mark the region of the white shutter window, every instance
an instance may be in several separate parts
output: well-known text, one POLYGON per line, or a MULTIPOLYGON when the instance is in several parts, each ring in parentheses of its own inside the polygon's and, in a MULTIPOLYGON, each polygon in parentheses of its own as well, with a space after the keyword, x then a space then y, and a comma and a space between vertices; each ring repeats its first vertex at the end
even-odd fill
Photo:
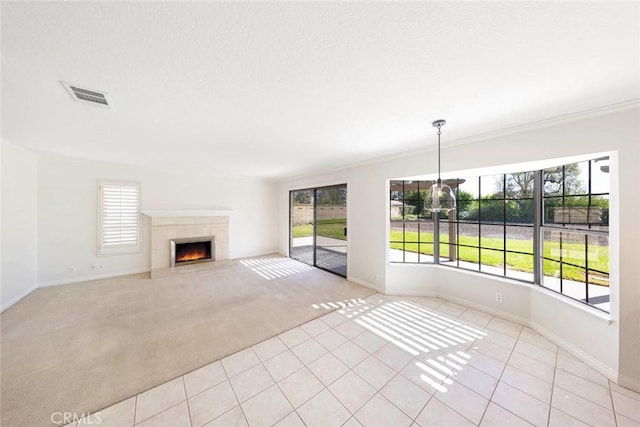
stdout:
POLYGON ((103 255, 134 253, 140 251, 140 184, 136 182, 116 181, 107 181, 103 180, 98 182, 99 188, 99 231, 98 254, 103 255))

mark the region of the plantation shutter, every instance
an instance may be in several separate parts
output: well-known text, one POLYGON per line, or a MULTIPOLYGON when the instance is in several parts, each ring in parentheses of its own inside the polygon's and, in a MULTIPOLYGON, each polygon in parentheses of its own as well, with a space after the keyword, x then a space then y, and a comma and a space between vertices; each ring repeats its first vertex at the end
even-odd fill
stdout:
POLYGON ((136 182, 112 181, 99 181, 99 195, 100 205, 99 210, 100 222, 99 243, 98 254, 119 254, 139 252, 140 248, 140 220, 139 216, 140 200, 140 184, 136 182))

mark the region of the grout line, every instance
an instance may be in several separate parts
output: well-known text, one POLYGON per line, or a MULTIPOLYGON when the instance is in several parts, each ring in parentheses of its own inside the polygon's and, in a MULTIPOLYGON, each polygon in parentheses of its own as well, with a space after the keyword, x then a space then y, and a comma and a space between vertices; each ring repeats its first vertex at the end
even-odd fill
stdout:
MULTIPOLYGON (((509 365, 508 364, 512 356, 515 351, 515 348, 519 339, 522 334, 523 328, 521 328, 509 356, 505 362, 500 375, 496 384, 488 400, 488 403, 478 424, 479 425, 481 424, 485 416, 490 404, 493 403, 501 408, 528 423, 528 421, 518 415, 492 401, 496 391, 500 384, 505 371, 509 365)), ((517 390, 522 391, 515 387, 517 390)))
POLYGON ((138 395, 135 395, 134 398, 134 414, 132 426, 135 425, 136 421, 137 411, 137 401, 138 395))
MULTIPOLYGON (((230 383, 230 378, 220 359, 220 364, 222 368, 226 378, 226 382, 228 382, 231 389, 238 404, 237 406, 239 407, 247 424, 249 424, 244 411, 233 386, 231 382, 230 383)), ((205 424, 210 422, 218 418, 226 413, 227 412, 224 413, 219 415, 211 420, 207 421, 205 424)), ((231 408, 228 412, 234 408, 231 408)))
POLYGON ((189 425, 191 426, 193 425, 189 402, 189 398, 187 397, 186 390, 186 385, 185 380, 183 375, 182 378, 183 388, 184 394, 189 416, 189 425))
POLYGON ((556 352, 555 365, 554 365, 552 382, 551 383, 551 399, 550 397, 548 416, 547 426, 549 426, 551 418, 551 413, 553 406, 552 404, 555 391, 555 383, 557 367, 558 359, 560 351, 559 350, 559 346, 556 352))
POLYGON ((615 425, 618 426, 619 424, 617 419, 617 415, 615 407, 615 403, 613 397, 613 392, 611 389, 611 380, 608 380, 607 383, 608 384, 609 396, 611 400, 611 407, 613 414, 615 425))

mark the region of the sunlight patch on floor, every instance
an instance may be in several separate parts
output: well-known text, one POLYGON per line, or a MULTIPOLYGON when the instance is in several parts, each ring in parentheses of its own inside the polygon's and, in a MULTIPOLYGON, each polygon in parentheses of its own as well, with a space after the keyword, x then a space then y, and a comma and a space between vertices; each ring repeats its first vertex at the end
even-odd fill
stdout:
POLYGON ((313 267, 304 264, 287 258, 277 257, 279 258, 261 258, 241 260, 240 264, 247 267, 267 280, 271 280, 290 276, 308 271, 313 270, 313 267))
POLYGON ((473 327, 409 301, 400 300, 388 301, 376 301, 376 305, 361 300, 356 304, 338 311, 343 315, 354 320, 358 324, 379 337, 393 344, 398 348, 412 356, 412 362, 419 370, 421 380, 440 392, 446 392, 448 386, 452 385, 456 375, 462 371, 471 357, 467 351, 475 341, 487 337, 487 331, 473 327))

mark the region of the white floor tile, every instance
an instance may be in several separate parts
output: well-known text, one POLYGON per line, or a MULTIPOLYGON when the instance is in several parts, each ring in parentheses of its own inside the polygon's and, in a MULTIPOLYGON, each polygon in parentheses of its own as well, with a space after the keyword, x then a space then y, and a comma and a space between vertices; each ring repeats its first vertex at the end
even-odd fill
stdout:
POLYGON ((369 356, 369 353, 367 352, 359 346, 350 341, 349 341, 333 350, 332 353, 342 362, 350 368, 353 368, 363 360, 369 356))
POLYGON ((620 414, 616 414, 617 426, 620 427, 640 427, 640 422, 635 421, 620 414))
POLYGON ((353 371, 355 372, 377 390, 381 389, 388 381, 396 375, 396 372, 378 360, 371 356, 370 356, 354 368, 353 371))
POLYGON ((397 375, 380 390, 380 393, 412 419, 416 417, 424 407, 431 397, 431 395, 401 375, 397 375))
POLYGON ((251 347, 222 359, 221 361, 228 377, 230 378, 242 372, 259 364, 260 361, 251 347))
POLYGON ((413 355, 400 347, 393 343, 389 343, 374 353, 374 357, 386 364, 388 366, 396 371, 400 371, 413 359, 413 355))
POLYGON ((143 427, 164 427, 168 426, 177 427, 191 427, 192 425, 190 421, 188 408, 186 402, 181 402, 179 404, 149 418, 136 426, 143 427))
POLYGON ((421 368, 424 363, 425 362, 414 359, 399 373, 426 392, 432 394, 439 390, 444 390, 442 383, 442 379, 434 377, 421 368))
POLYGON ((469 365, 474 367, 496 378, 500 377, 505 367, 505 363, 475 350, 471 350, 459 356, 463 359, 466 359, 469 365))
POLYGON ((237 399, 229 382, 225 381, 192 397, 188 401, 189 409, 193 426, 200 426, 216 418, 238 405, 237 399))
POLYGON ((490 402, 480 424, 480 427, 502 427, 506 426, 511 427, 531 427, 531 424, 492 402, 490 402))
POLYGON ((343 316, 336 311, 333 312, 321 317, 320 320, 321 320, 329 326, 329 327, 334 328, 339 325, 348 320, 347 319, 347 318, 343 316))
POLYGON ((346 422, 351 416, 349 412, 329 391, 325 389, 301 406, 297 411, 299 415, 307 427, 326 426, 339 426, 346 422))
POLYGON ((325 331, 329 329, 328 325, 319 319, 315 319, 311 321, 304 324, 300 326, 304 331, 312 337, 314 337, 325 331))
POLYGON ((314 338, 324 347, 330 351, 347 342, 347 340, 344 336, 332 329, 331 329, 319 334, 314 338))
POLYGON ((324 387, 320 381, 306 368, 302 368, 278 383, 280 387, 292 405, 297 408, 323 389, 324 387))
POLYGON ((482 312, 471 309, 468 309, 458 317, 458 320, 467 324, 473 326, 477 327, 481 329, 485 328, 490 321, 492 316, 482 312))
POLYGON ((478 340, 473 343, 470 350, 476 351, 482 353, 495 359, 501 362, 506 363, 510 356, 512 351, 511 349, 487 340, 478 340))
POLYGON ((567 414, 557 409, 552 407, 550 412, 549 423, 549 427, 588 427, 588 425, 583 423, 567 414))
POLYGON ((354 338, 352 341, 370 353, 374 353, 388 343, 388 341, 384 339, 369 331, 366 331, 354 338))
POLYGON ((608 409, 613 410, 611 399, 611 394, 608 388, 592 382, 562 370, 557 370, 554 385, 563 389, 569 391, 594 403, 596 403, 608 409))
POLYGON ((239 402, 243 402, 254 396, 274 384, 274 381, 269 373, 261 364, 240 373, 229 380, 235 392, 239 402))
POLYGON ((615 426, 615 422, 613 412, 608 410, 577 395, 557 387, 553 387, 552 406, 569 415, 587 424, 602 427, 611 427, 615 426))
POLYGON ((241 404, 243 411, 248 422, 251 427, 271 426, 286 417, 293 409, 286 398, 275 384, 274 385, 256 396, 241 404))
POLYGON ((208 423, 203 427, 248 427, 246 420, 240 406, 237 406, 229 411, 218 417, 209 423, 208 423))
POLYGON ((286 345, 277 337, 273 337, 252 347, 255 353, 261 361, 265 361, 283 352, 287 349, 286 345))
POLYGON ((310 339, 297 346, 292 348, 291 351, 306 365, 307 365, 327 353, 326 349, 316 341, 314 339, 310 339))
POLYGON ((342 425, 342 427, 363 427, 358 420, 354 417, 351 417, 347 422, 342 425))
POLYGON ((514 351, 532 358, 552 366, 556 366, 556 351, 534 345, 522 340, 519 340, 515 346, 514 351))
POLYGON ((637 422, 640 423, 640 402, 626 395, 613 391, 612 394, 614 404, 615 412, 620 414, 637 422))
POLYGON ((482 340, 491 342, 499 345, 509 350, 512 350, 518 340, 517 337, 513 337, 512 335, 504 334, 504 333, 492 330, 485 331, 485 335, 482 340))
POLYGON ((462 385, 457 383, 449 384, 445 383, 446 391, 440 391, 434 394, 434 399, 437 399, 477 425, 479 423, 483 415, 488 404, 488 400, 462 385))
POLYGON ((479 394, 487 399, 490 398, 499 380, 469 365, 464 365, 461 370, 454 370, 454 375, 450 376, 450 379, 463 385, 479 394))
POLYGON ((519 336, 522 329, 522 326, 518 324, 505 320, 499 318, 493 317, 487 325, 487 329, 495 330, 515 337, 519 336))
POLYGON ((330 385, 328 388, 331 392, 340 402, 344 406, 354 415, 369 399, 375 395, 376 391, 365 381, 359 376, 353 372, 348 372, 330 385))
POLYGON ((184 380, 187 397, 190 397, 226 380, 227 378, 220 361, 215 362, 184 375, 184 380))
POLYGON ((380 394, 376 394, 373 398, 366 403, 355 415, 358 421, 365 426, 391 426, 395 427, 410 426, 412 422, 410 418, 380 394))
POLYGON ((500 382, 497 387, 495 392, 491 400, 505 409, 523 419, 536 426, 546 426, 548 421, 549 405, 544 403, 529 395, 502 382, 500 382))
POLYGON ((544 380, 513 367, 507 366, 501 378, 501 381, 515 388, 532 396, 546 404, 550 404, 551 401, 552 385, 544 380))
POLYGON ((559 355, 557 359, 557 363, 556 368, 573 374, 606 387, 608 387, 609 382, 607 378, 587 365, 571 356, 559 355))
POLYGON ((640 401, 640 393, 634 391, 618 385, 612 381, 609 381, 610 389, 620 394, 622 394, 626 396, 640 401))
POLYGON ((445 301, 439 298, 431 297, 415 297, 411 299, 423 308, 425 308, 431 310, 435 309, 441 305, 445 303, 445 301))
POLYGON ((446 302, 438 306, 435 311, 442 313, 452 318, 456 318, 460 316, 466 309, 466 307, 457 304, 446 302))
POLYGON ((349 371, 349 368, 345 365, 331 353, 328 353, 308 365, 308 367, 321 382, 326 386, 327 386, 349 371))
POLYGON ((475 425, 452 409, 437 399, 432 398, 416 419, 416 422, 422 427, 472 427, 475 425))
POLYGON ((360 334, 366 331, 366 329, 359 325, 353 320, 349 320, 335 327, 335 330, 344 336, 349 339, 353 339, 360 334))
POLYGON ((304 366, 296 356, 291 351, 287 351, 264 362, 264 365, 276 382, 290 375, 300 369, 304 366))
POLYGON ((516 352, 513 352, 508 362, 508 366, 512 366, 522 371, 535 376, 549 383, 552 383, 554 379, 554 367, 529 357, 516 352))
POLYGON ((186 396, 182 376, 138 395, 136 402, 136 410, 135 421, 138 423, 148 418, 169 408, 186 399, 186 396))
POLYGON ((293 412, 273 426, 275 427, 305 427, 304 423, 302 421, 296 412, 293 412))
POLYGON ((283 333, 277 337, 286 345, 290 348, 292 348, 298 345, 311 338, 306 332, 299 327, 297 327, 283 333))
POLYGON ((524 327, 519 338, 519 339, 527 342, 550 350, 555 352, 558 348, 558 346, 549 340, 545 338, 541 335, 529 328, 524 327))

